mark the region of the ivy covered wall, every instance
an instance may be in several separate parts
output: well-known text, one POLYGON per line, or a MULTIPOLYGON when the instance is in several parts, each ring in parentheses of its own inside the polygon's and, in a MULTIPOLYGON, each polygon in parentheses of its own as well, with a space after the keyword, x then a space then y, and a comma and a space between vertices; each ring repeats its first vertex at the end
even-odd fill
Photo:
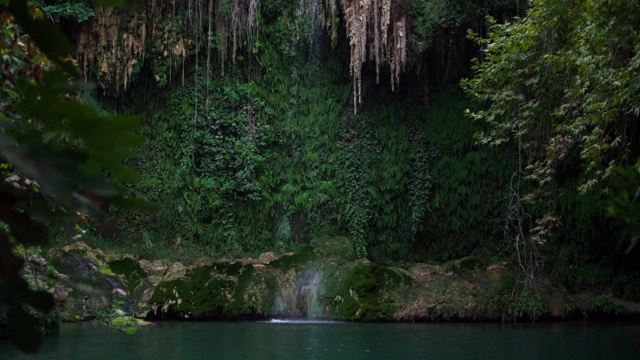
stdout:
MULTIPOLYGON (((464 111, 483 109, 485 104, 472 103, 456 85, 462 77, 470 75, 470 59, 481 55, 477 44, 466 38, 467 28, 481 35, 486 32, 488 14, 502 21, 525 13, 525 1, 438 1, 416 0, 371 2, 366 9, 347 1, 293 1, 197 0, 166 2, 158 0, 151 3, 131 1, 126 8, 107 14, 96 8, 92 19, 68 26, 75 35, 87 78, 98 81, 96 96, 104 108, 141 116, 146 141, 130 164, 143 172, 143 180, 128 190, 159 205, 159 211, 150 215, 114 212, 94 227, 94 235, 155 255, 161 251, 227 256, 258 253, 265 250, 290 251, 327 237, 341 238, 353 247, 354 255, 389 264, 423 261, 444 261, 473 254, 493 258, 513 256, 515 249, 508 225, 513 177, 519 163, 516 145, 493 147, 478 144, 476 134, 487 130, 487 123, 471 120, 464 111), (400 55, 375 46, 382 38, 385 4, 390 4, 390 23, 403 23, 401 33, 391 25, 385 32, 406 47, 400 55), (91 47, 91 39, 101 39, 108 22, 115 51, 91 47), (369 15, 367 24, 345 18, 345 9, 369 15), (354 44, 361 46, 358 60, 354 67, 354 44), (355 41, 354 27, 365 31, 355 41)), ((599 242, 616 224, 604 216, 604 198, 578 196, 570 176, 557 199, 565 225, 542 250, 548 274, 565 283, 573 280, 575 287, 606 286, 607 276, 584 275, 589 266, 612 266, 612 258, 601 261, 595 255, 604 248, 613 255, 616 239, 599 242), (574 270, 568 279, 562 268, 574 270)), ((532 218, 544 214, 545 209, 530 208, 532 218)))

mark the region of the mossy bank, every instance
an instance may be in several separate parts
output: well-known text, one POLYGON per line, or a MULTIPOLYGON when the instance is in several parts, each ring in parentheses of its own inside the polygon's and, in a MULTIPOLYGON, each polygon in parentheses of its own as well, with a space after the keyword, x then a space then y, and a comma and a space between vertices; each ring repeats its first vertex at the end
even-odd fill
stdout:
POLYGON ((202 261, 186 266, 179 262, 138 260, 127 254, 114 254, 91 248, 80 241, 49 253, 52 262, 69 274, 71 280, 67 282, 69 299, 59 308, 64 320, 92 319, 107 315, 115 309, 139 318, 173 320, 254 320, 272 318, 304 318, 370 322, 405 321, 528 321, 544 319, 583 319, 596 317, 625 318, 640 315, 640 304, 620 300, 609 294, 582 293, 572 294, 544 280, 537 291, 525 291, 518 276, 517 267, 507 261, 488 263, 478 258, 469 257, 436 265, 419 263, 402 268, 381 266, 366 259, 353 260, 322 247, 309 246, 297 253, 263 253, 258 259, 246 258, 222 261, 202 261))

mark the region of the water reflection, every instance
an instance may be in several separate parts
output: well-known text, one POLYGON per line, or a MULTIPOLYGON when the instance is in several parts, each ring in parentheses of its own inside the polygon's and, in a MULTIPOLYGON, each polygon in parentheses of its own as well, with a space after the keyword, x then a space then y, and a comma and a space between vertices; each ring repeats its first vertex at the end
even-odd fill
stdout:
POLYGON ((24 356, 5 342, 0 342, 0 359, 88 359, 92 360, 137 359, 636 359, 640 358, 640 324, 593 323, 511 324, 358 324, 351 323, 277 320, 269 322, 248 323, 182 322, 160 322, 151 327, 140 329, 135 335, 127 335, 117 330, 85 324, 65 324, 58 335, 47 337, 42 351, 34 356, 24 356))

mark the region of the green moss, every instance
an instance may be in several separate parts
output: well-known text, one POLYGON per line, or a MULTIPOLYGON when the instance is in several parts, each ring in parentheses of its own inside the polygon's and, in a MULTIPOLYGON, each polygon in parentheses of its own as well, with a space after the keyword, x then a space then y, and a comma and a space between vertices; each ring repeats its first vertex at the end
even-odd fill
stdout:
POLYGON ((232 280, 215 275, 214 266, 204 266, 193 269, 184 280, 174 280, 161 283, 157 285, 149 302, 153 303, 168 304, 172 312, 178 316, 187 317, 193 316, 197 318, 216 318, 221 316, 230 303, 230 295, 233 291, 235 284, 232 280))
POLYGON ((255 303, 253 304, 247 303, 246 294, 252 279, 254 272, 253 266, 246 266, 243 267, 231 299, 227 306, 224 310, 226 315, 230 317, 237 317, 255 312, 255 303), (254 305, 253 310, 251 305, 254 305))
POLYGON ((220 316, 229 303, 229 294, 233 291, 235 283, 228 279, 215 276, 215 266, 202 266, 194 269, 189 273, 188 278, 190 281, 189 294, 185 296, 183 301, 190 305, 192 314, 199 318, 212 318, 220 316))
POLYGON ((327 237, 323 238, 312 240, 312 245, 316 248, 323 252, 328 256, 341 258, 347 260, 353 261, 356 260, 353 244, 349 238, 345 237, 327 237))
POLYGON ((514 319, 516 315, 515 302, 515 298, 523 289, 522 285, 517 281, 517 277, 512 273, 506 273, 488 286, 482 286, 476 287, 476 292, 475 296, 479 302, 479 306, 481 311, 487 319, 494 319, 509 320, 514 319))
POLYGON ((228 276, 237 276, 241 273, 243 265, 240 263, 236 262, 232 263, 228 262, 224 262, 222 263, 218 263, 214 265, 213 264, 213 268, 217 273, 222 274, 228 276))
POLYGON ((220 316, 229 305, 228 294, 233 290, 233 284, 231 281, 218 278, 212 278, 200 288, 195 290, 192 294, 193 314, 197 317, 206 317, 208 318, 220 316))
POLYGON ((498 279, 492 283, 485 286, 478 286, 474 295, 478 300, 481 312, 486 319, 493 319, 505 321, 529 320, 534 321, 551 313, 549 305, 552 296, 555 289, 550 286, 541 286, 536 289, 527 289, 514 272, 507 272, 498 279))
POLYGON ((330 309, 330 313, 342 320, 359 321, 387 321, 392 319, 394 314, 397 310, 397 305, 395 300, 394 291, 404 283, 402 277, 390 269, 370 263, 359 263, 350 268, 328 285, 328 293, 333 294, 330 298, 327 305, 330 309))
POLYGON ((175 300, 182 295, 187 294, 189 288, 188 284, 185 280, 179 279, 159 283, 155 288, 154 292, 149 301, 151 303, 163 303, 166 301, 175 300))
POLYGON ((298 269, 307 264, 319 258, 319 253, 311 246, 305 246, 298 252, 290 256, 282 256, 278 259, 271 262, 269 265, 275 269, 286 270, 294 268, 294 269, 298 269))
POLYGON ((87 252, 87 250, 83 249, 71 249, 67 251, 68 254, 77 257, 84 257, 84 256, 87 252))
POLYGON ((473 257, 468 257, 463 259, 459 262, 458 266, 461 271, 470 272, 474 271, 483 267, 483 263, 480 259, 473 257))
POLYGON ((108 263, 109 269, 115 274, 123 275, 124 279, 123 281, 129 292, 133 292, 143 279, 147 277, 146 273, 140 266, 138 262, 134 259, 128 257, 126 258, 112 261, 108 263))
POLYGON ((202 266, 192 269, 188 275, 188 279, 189 279, 193 288, 199 288, 205 286, 212 278, 212 273, 215 269, 215 266, 202 266))
POLYGON ((588 313, 599 316, 616 316, 620 315, 623 311, 622 307, 618 304, 614 303, 610 296, 602 294, 594 297, 590 300, 587 309, 588 313))
POLYGON ((358 264, 353 267, 352 277, 349 285, 353 290, 363 292, 370 292, 375 290, 378 285, 378 279, 372 272, 377 266, 371 263, 364 264, 358 264))
POLYGON ((343 298, 342 302, 338 305, 338 315, 339 319, 343 320, 347 320, 354 321, 358 319, 358 311, 360 308, 360 304, 352 295, 348 295, 343 298))

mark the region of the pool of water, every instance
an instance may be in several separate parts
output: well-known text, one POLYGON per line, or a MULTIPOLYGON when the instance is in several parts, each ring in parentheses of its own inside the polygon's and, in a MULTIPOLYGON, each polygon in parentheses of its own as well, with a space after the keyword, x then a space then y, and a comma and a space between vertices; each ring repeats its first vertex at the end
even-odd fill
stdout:
POLYGON ((41 351, 34 355, 23 355, 8 343, 0 341, 0 359, 87 359, 91 360, 150 359, 640 359, 640 324, 622 323, 588 323, 584 322, 529 324, 451 324, 435 323, 413 324, 363 324, 332 322, 320 323, 311 321, 295 322, 276 320, 277 321, 232 323, 218 322, 159 322, 150 327, 140 328, 134 335, 128 335, 119 330, 97 326, 90 323, 63 324, 59 333, 47 337, 41 351))

